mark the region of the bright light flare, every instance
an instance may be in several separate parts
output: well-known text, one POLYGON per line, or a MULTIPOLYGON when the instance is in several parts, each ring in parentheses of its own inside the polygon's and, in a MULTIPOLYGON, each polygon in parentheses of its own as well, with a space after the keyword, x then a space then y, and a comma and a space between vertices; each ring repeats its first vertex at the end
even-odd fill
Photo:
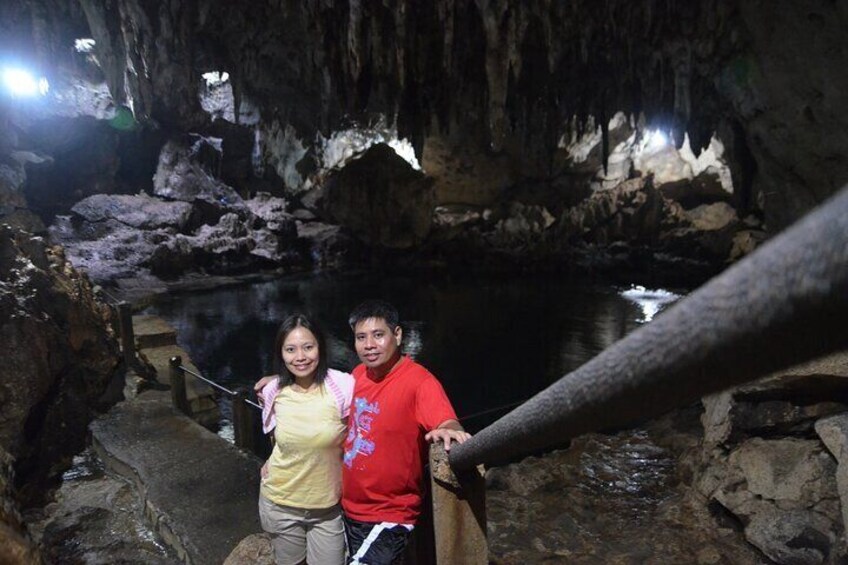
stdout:
POLYGON ((647 149, 659 149, 665 146, 668 142, 668 138, 666 134, 660 130, 655 130, 648 135, 647 144, 647 149))
POLYGON ((45 96, 50 88, 47 79, 43 77, 37 79, 30 73, 24 70, 15 68, 8 68, 3 70, 2 77, 3 83, 7 90, 15 97, 32 97, 38 95, 45 96))
POLYGON ((206 82, 207 86, 210 87, 218 86, 225 83, 229 80, 229 75, 227 72, 223 72, 213 71, 213 72, 202 73, 202 77, 206 82))
POLYGON ((90 53, 93 51, 96 44, 95 40, 91 38, 80 38, 75 40, 74 45, 76 51, 80 53, 90 53))
POLYGON ((650 322, 654 317, 658 313, 668 305, 678 300, 680 296, 667 290, 661 289, 652 290, 635 284, 631 288, 620 293, 621 296, 637 305, 642 311, 642 318, 636 321, 642 323, 650 322))

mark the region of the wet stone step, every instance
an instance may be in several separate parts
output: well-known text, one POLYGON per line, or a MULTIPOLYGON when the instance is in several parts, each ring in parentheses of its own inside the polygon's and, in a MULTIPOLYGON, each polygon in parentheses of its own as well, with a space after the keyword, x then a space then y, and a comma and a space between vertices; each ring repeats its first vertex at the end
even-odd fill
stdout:
POLYGON ((140 349, 167 346, 176 344, 176 330, 168 323, 160 317, 152 315, 134 315, 132 318, 136 347, 140 349))

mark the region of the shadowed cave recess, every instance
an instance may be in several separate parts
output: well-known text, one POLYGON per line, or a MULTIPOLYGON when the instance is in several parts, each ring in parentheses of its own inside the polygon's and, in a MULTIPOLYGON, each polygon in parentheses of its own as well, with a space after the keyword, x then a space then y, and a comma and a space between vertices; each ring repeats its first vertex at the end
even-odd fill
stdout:
MULTIPOLYGON (((140 304, 177 289, 213 288, 232 281, 293 274, 361 272, 450 277, 595 276, 607 281, 689 289, 735 262, 838 191, 848 180, 848 41, 848 3, 836 0, 574 1, 527 0, 337 1, 328 0, 7 0, 0 4, 0 313, 4 339, 20 346, 3 386, 1 446, 9 535, 23 559, 39 555, 16 508, 44 505, 32 491, 83 447, 86 421, 109 406, 108 382, 120 363, 117 344, 95 295, 99 287, 140 304)), ((507 518, 509 507, 530 512, 551 489, 564 489, 578 507, 586 494, 567 489, 575 473, 594 479, 598 461, 617 451, 641 453, 659 483, 692 486, 683 506, 748 544, 732 550, 710 533, 698 561, 836 562, 845 552, 834 459, 821 444, 811 422, 840 412, 847 395, 841 368, 830 369, 812 385, 765 385, 704 402, 703 430, 681 441, 693 426, 660 421, 627 438, 585 437, 562 457, 568 470, 552 474, 530 461, 531 482, 522 485, 509 465, 490 477, 496 531, 493 560, 604 559, 572 518, 541 511, 560 534, 535 534, 527 554, 511 545, 533 536, 507 518), (809 467, 817 494, 788 495, 775 483, 744 490, 734 481, 754 467, 773 464, 776 451, 809 467), (662 449, 677 453, 672 472, 662 449)), ((655 514, 673 522, 663 495, 650 490, 655 514)), ((627 469, 630 463, 613 459, 607 467, 627 469)), ((653 558, 693 558, 673 551, 653 558)), ((614 519, 604 528, 628 530, 614 519)))

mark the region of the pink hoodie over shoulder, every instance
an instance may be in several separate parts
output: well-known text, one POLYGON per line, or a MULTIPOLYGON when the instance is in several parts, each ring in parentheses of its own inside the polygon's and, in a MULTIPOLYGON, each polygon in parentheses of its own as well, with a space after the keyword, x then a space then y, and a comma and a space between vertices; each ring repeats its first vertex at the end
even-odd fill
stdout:
MULTIPOLYGON (((354 388, 354 380, 353 375, 329 368, 327 376, 324 382, 327 390, 334 396, 341 418, 346 419, 349 414, 354 388)), ((275 398, 279 391, 278 379, 275 378, 258 392, 263 401, 262 418, 263 433, 269 433, 276 425, 276 421, 273 408, 275 398)))

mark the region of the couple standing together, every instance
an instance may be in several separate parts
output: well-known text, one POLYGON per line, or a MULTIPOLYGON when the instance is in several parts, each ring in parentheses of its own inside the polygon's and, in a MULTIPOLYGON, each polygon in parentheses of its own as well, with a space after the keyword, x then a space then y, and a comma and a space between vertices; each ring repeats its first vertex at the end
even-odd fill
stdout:
POLYGON ((355 349, 362 363, 355 368, 352 375, 328 368, 326 338, 314 321, 301 314, 288 317, 280 327, 275 344, 276 376, 263 378, 256 386, 263 408, 263 429, 274 434, 274 450, 262 469, 259 509, 262 528, 272 535, 276 562, 282 564, 334 565, 344 563, 347 546, 347 564, 389 564, 399 562, 421 509, 423 469, 428 441, 443 441, 447 450, 452 440, 461 443, 470 437, 462 428, 440 383, 426 369, 401 353, 402 334, 397 309, 384 301, 368 301, 355 308, 348 320, 354 334, 355 349))

